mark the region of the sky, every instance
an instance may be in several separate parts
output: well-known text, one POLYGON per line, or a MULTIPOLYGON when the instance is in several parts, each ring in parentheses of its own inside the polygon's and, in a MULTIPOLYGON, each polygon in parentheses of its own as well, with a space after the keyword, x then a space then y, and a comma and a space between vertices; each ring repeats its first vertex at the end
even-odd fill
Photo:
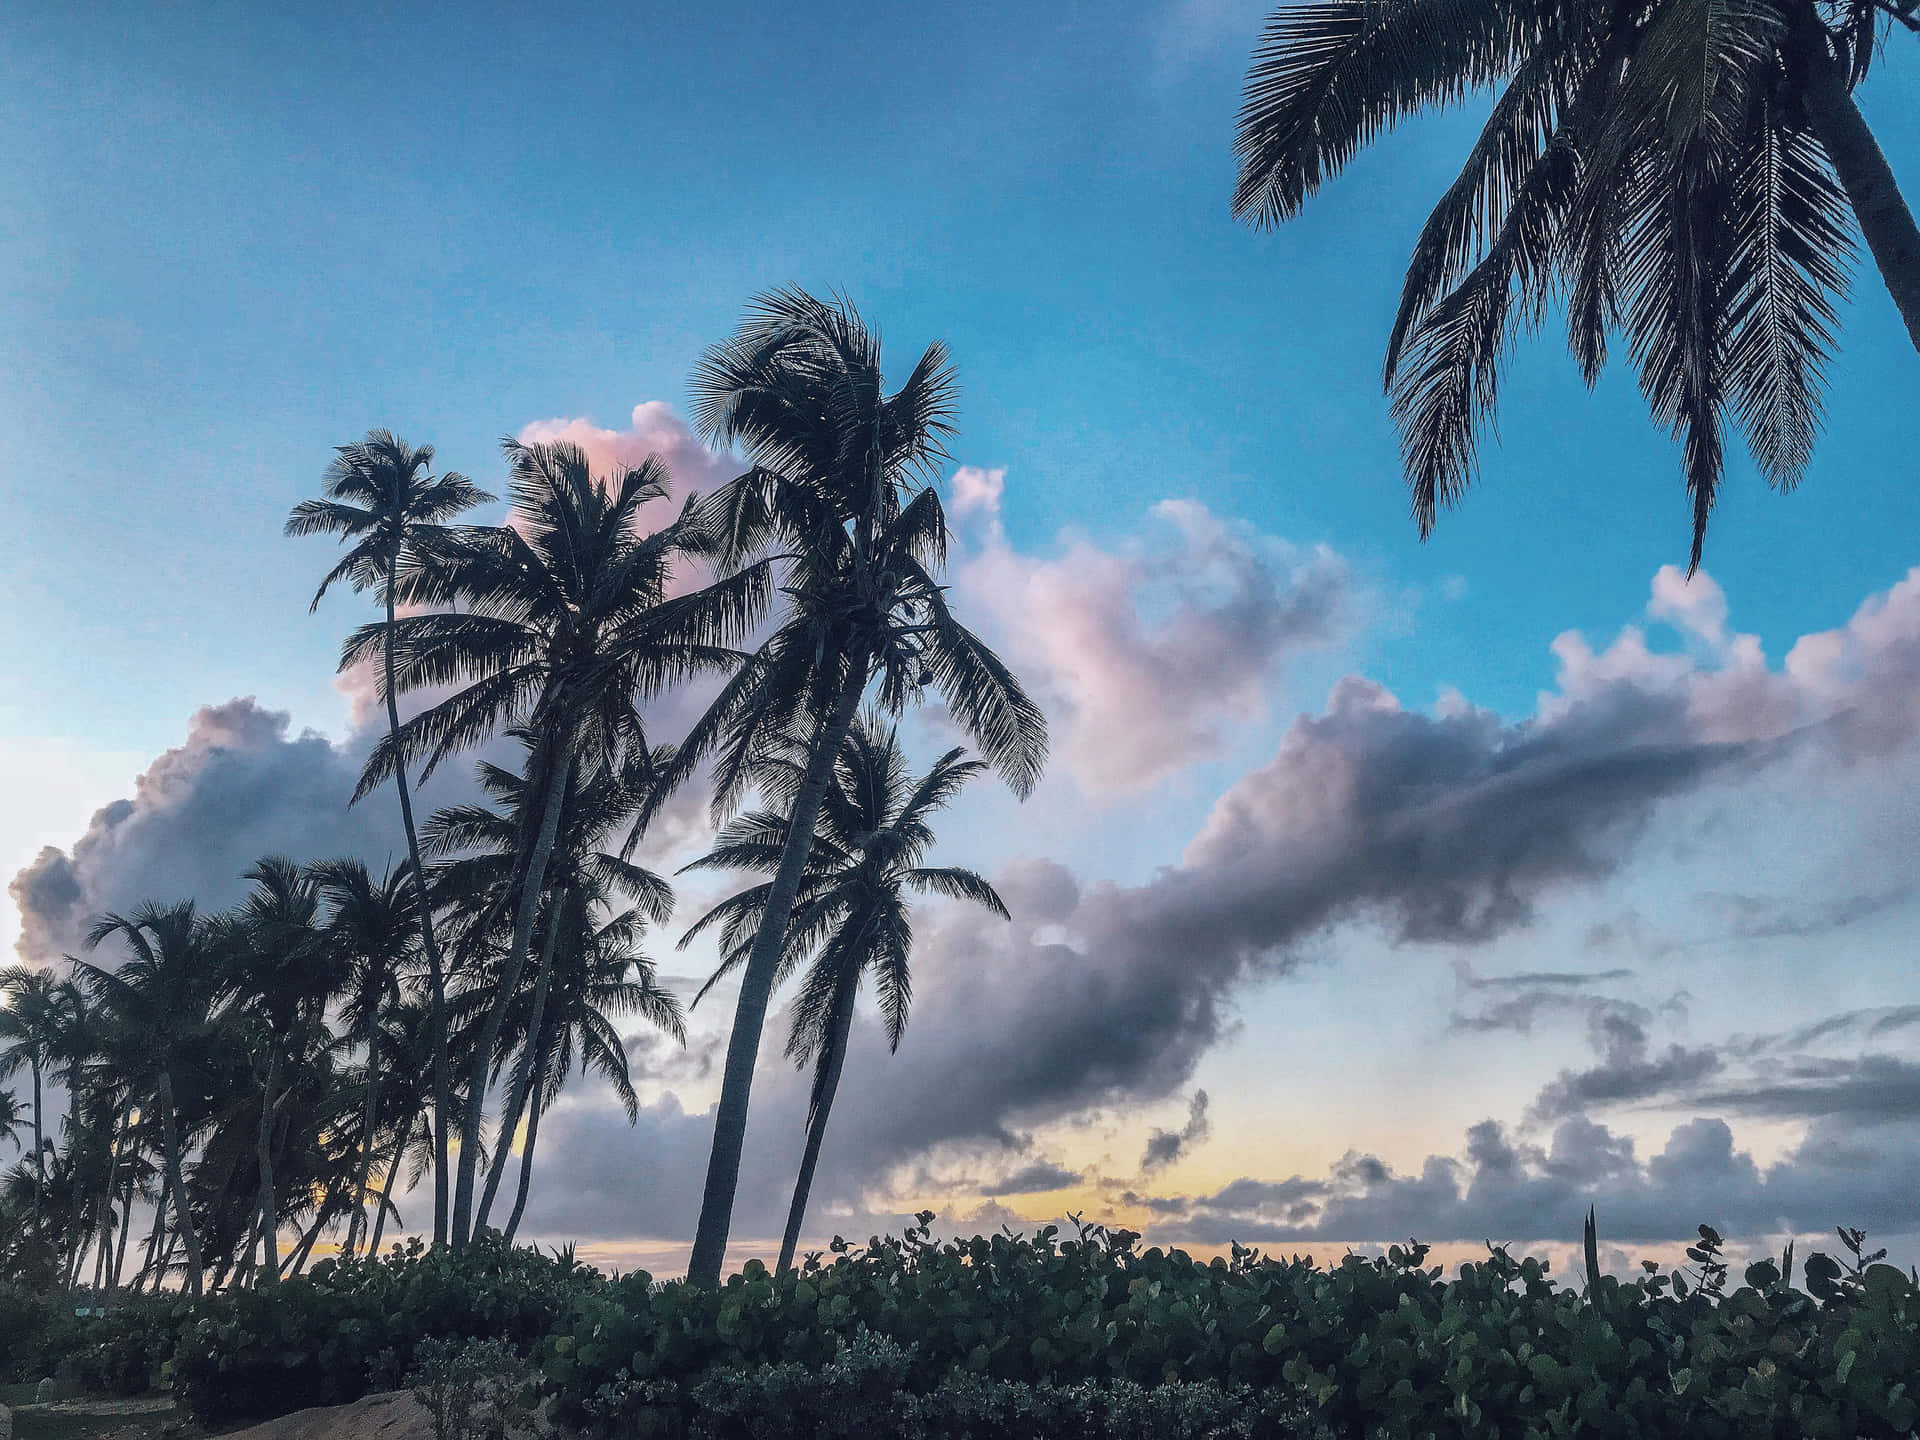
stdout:
MULTIPOLYGON (((1758 1247, 1857 1223, 1920 1255, 1920 986, 1913 967, 1920 808, 1920 583, 1912 415, 1920 365, 1876 276, 1857 275, 1815 462, 1796 493, 1775 494, 1736 452, 1698 576, 1684 580, 1689 520, 1675 453, 1617 364, 1590 395, 1550 325, 1513 349, 1478 485, 1423 544, 1410 521, 1379 365, 1406 255, 1485 102, 1403 126, 1274 233, 1231 220, 1232 121, 1262 6, 1235 1, 938 7, 715 3, 698 7, 71 6, 14 16, 0 39, 1 496, 17 539, 0 574, 1 944, 53 964, 93 911, 182 893, 223 904, 260 852, 395 854, 390 810, 344 804, 369 739, 366 685, 333 669, 354 600, 307 606, 329 552, 279 533, 338 445, 386 425, 497 490, 502 436, 578 439, 603 464, 662 452, 689 489, 732 473, 687 430, 687 374, 763 289, 840 290, 881 329, 894 376, 938 337, 960 367, 961 429, 943 485, 955 525, 954 598, 1048 706, 1050 771, 1025 805, 982 784, 946 817, 939 854, 995 876, 1013 922, 927 908, 914 1021, 896 1057, 863 1019, 823 1159, 811 1231, 866 1234, 924 1206, 962 1230, 1086 1214, 1201 1250, 1237 1241, 1324 1252, 1400 1238, 1567 1247, 1592 1203, 1609 1240, 1648 1254, 1708 1221, 1758 1247)), ((529 1228, 669 1270, 692 1232, 729 993, 703 1004, 684 1052, 642 1033, 629 1046, 645 1105, 636 1126, 587 1081, 544 1123, 529 1228)), ((768 1049, 735 1230, 743 1254, 779 1235, 806 1088, 768 1049)), ((1920 190, 1920 79, 1896 47, 1860 101, 1897 173, 1920 190)), ((647 842, 663 870, 697 854, 707 825, 693 796, 647 842)), ((664 972, 698 983, 677 923, 653 940, 664 972)), ((930 715, 908 732, 929 758, 950 733, 930 715)), ((679 923, 722 893, 685 882, 679 923)))

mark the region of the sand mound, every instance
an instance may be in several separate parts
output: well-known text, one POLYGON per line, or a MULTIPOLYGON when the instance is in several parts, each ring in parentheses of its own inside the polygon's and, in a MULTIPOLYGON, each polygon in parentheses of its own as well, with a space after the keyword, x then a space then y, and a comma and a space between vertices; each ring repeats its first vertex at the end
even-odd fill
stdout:
POLYGON ((433 1428, 430 1413, 407 1392, 388 1392, 366 1396, 348 1405, 305 1409, 234 1433, 226 1440, 432 1440, 433 1428))

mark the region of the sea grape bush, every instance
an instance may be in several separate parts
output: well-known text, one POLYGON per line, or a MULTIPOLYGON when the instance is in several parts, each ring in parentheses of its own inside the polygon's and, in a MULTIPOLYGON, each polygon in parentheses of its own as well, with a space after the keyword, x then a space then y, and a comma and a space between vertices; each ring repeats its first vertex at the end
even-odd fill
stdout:
POLYGON ((571 1259, 507 1246, 490 1234, 461 1251, 424 1249, 417 1240, 383 1258, 322 1261, 305 1275, 270 1288, 223 1293, 209 1298, 182 1331, 169 1370, 175 1393, 202 1425, 223 1424, 356 1399, 370 1391, 396 1389, 419 1362, 422 1342, 492 1339, 524 1355, 607 1282, 598 1272, 571 1259))
POLYGON ((1858 1253, 1846 1264, 1808 1258, 1806 1294, 1769 1262, 1753 1266, 1729 1294, 1716 1234, 1704 1229, 1693 1279, 1654 1271, 1628 1283, 1602 1276, 1587 1295, 1557 1286, 1538 1259, 1515 1259, 1499 1246, 1447 1279, 1419 1245, 1396 1246, 1379 1259, 1349 1254, 1330 1268, 1235 1247, 1232 1258, 1201 1262, 1177 1250, 1138 1249, 1136 1235, 1088 1226, 1067 1240, 1049 1226, 1030 1240, 1003 1235, 935 1244, 925 1216, 902 1237, 836 1248, 784 1277, 753 1263, 716 1292, 631 1275, 585 1294, 539 1352, 560 1421, 606 1436, 642 1434, 699 1419, 702 1378, 760 1372, 762 1388, 832 1366, 864 1332, 899 1346, 901 1390, 925 1397, 959 1376, 1032 1386, 1210 1384, 1309 1399, 1316 1417, 1340 1436, 1556 1437, 1909 1437, 1920 1417, 1920 1288, 1909 1275, 1858 1253))
POLYGON ((1581 1289, 1558 1286, 1541 1263, 1497 1248, 1447 1278, 1417 1243, 1324 1266, 1243 1249, 1209 1263, 1094 1226, 936 1243, 926 1215, 899 1237, 835 1247, 782 1277, 753 1262, 718 1291, 656 1283, 644 1272, 610 1278, 565 1256, 510 1249, 491 1236, 460 1253, 409 1246, 378 1260, 328 1261, 274 1288, 216 1295, 198 1304, 157 1296, 78 1325, 44 1308, 5 1313, 44 1328, 25 1364, 58 1354, 64 1368, 103 1389, 166 1383, 208 1428, 396 1388, 438 1353, 427 1344, 490 1340, 536 1366, 557 1423, 621 1440, 826 1440, 858 1432, 864 1440, 1306 1440, 1310 1437, 1645 1437, 1883 1439, 1920 1435, 1920 1285, 1846 1230, 1837 1257, 1807 1256, 1796 1287, 1791 1255, 1732 1271, 1717 1234, 1704 1226, 1683 1271, 1650 1270, 1626 1282, 1599 1273, 1596 1238, 1581 1289))

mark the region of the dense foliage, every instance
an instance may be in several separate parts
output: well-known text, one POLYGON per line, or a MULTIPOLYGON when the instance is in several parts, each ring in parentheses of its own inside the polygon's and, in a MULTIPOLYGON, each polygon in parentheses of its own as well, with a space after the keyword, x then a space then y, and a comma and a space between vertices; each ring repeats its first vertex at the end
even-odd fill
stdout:
POLYGON ((14 1368, 63 1352, 62 1373, 94 1388, 125 1393, 165 1380, 202 1425, 227 1424, 395 1388, 449 1343, 492 1339, 538 1366, 556 1420, 598 1436, 829 1437, 1167 1436, 1622 1437, 1907 1437, 1920 1425, 1920 1282, 1867 1254, 1853 1231, 1841 1259, 1809 1255, 1798 1285, 1771 1261, 1731 1278, 1716 1235, 1704 1229, 1686 1271, 1649 1270, 1630 1283, 1592 1274, 1582 1292, 1556 1285, 1540 1262, 1495 1249, 1447 1279, 1417 1244, 1324 1267, 1244 1249, 1207 1263, 1097 1228, 935 1243, 923 1220, 900 1237, 834 1249, 781 1276, 754 1262, 717 1291, 636 1273, 611 1279, 565 1255, 546 1256, 485 1237, 462 1252, 411 1245, 380 1259, 327 1260, 280 1286, 187 1299, 162 1296, 86 1321, 0 1291, 0 1341, 38 1325, 14 1368))
MULTIPOLYGON (((718 1294, 631 1276, 583 1295, 564 1328, 540 1350, 561 1419, 605 1435, 637 1433, 666 1406, 696 1416, 704 1378, 747 1369, 770 1397, 799 1382, 791 1366, 822 1372, 865 1332, 901 1347, 899 1392, 926 1397, 959 1376, 1042 1387, 1105 1383, 1247 1386, 1264 1396, 1302 1392, 1335 1433, 1456 1436, 1907 1436, 1920 1418, 1910 1387, 1920 1372, 1920 1285, 1888 1265, 1809 1258, 1806 1294, 1765 1263, 1728 1293, 1715 1237, 1703 1234, 1694 1284, 1655 1271, 1628 1285, 1602 1277, 1589 1296, 1556 1286, 1537 1259, 1515 1260, 1499 1248, 1447 1281, 1416 1244, 1373 1260, 1350 1254, 1330 1269, 1242 1250, 1208 1263, 1089 1227, 1080 1239, 987 1237, 936 1245, 922 1227, 778 1277, 752 1263, 718 1294)), ((927 1419, 901 1400, 897 1434, 927 1419)), ((771 1434, 741 1420, 737 1434, 771 1434)))

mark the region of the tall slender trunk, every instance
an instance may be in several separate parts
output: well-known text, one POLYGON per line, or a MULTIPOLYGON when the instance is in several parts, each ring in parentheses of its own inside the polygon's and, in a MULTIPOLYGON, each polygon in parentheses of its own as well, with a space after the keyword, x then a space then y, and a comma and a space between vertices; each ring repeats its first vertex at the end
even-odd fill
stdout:
POLYGON ((858 986, 859 970, 853 967, 851 977, 844 977, 836 998, 833 1026, 826 1050, 819 1058, 820 1071, 808 1119, 806 1143, 792 1198, 777 1269, 780 1274, 791 1270, 830 1112, 842 1073, 858 986))
MULTIPOLYGON (((156 1198, 153 1224, 145 1247, 146 1256, 131 1288, 134 1294, 140 1294, 149 1276, 153 1274, 157 1261, 161 1239, 165 1229, 165 1219, 168 1202, 167 1192, 164 1185, 156 1198)), ((154 1288, 158 1289, 158 1279, 154 1288)))
POLYGON ((365 1207, 375 1146, 374 1128, 381 1085, 373 1051, 378 1038, 377 1034, 368 1036, 368 1066, 367 1095, 362 1117, 363 1125, 361 1153, 356 1192, 357 1203, 351 1214, 344 1252, 349 1258, 356 1252, 359 1236, 366 1227, 365 1207))
POLYGON ((475 1224, 475 1233, 484 1229, 511 1154, 511 1139, 525 1109, 536 1054, 543 1044, 542 1029, 560 923, 567 896, 562 892, 556 896, 549 912, 547 931, 544 939, 532 1009, 508 1111, 503 1118, 500 1136, 475 1224))
POLYGON ((109 1170, 106 1184, 96 1203, 96 1224, 100 1237, 94 1272, 93 1289, 98 1296, 103 1291, 108 1259, 113 1248, 111 1226, 114 1201, 118 1191, 118 1179, 121 1154, 130 1125, 131 1114, 130 1110, 127 1119, 110 1131, 109 1170))
POLYGON ((543 1107, 543 1095, 547 1058, 543 1050, 530 1090, 531 1106, 526 1138, 522 1150, 515 1204, 504 1234, 505 1243, 511 1247, 524 1214, 529 1194, 533 1159, 543 1107))
POLYGON ((399 1126, 392 1162, 383 1184, 381 1200, 376 1213, 367 1253, 370 1258, 377 1258, 391 1197, 404 1160, 405 1147, 414 1123, 411 1118, 403 1118, 399 1126))
POLYGON ((419 913, 423 946, 428 960, 434 1084, 433 1112, 435 1209, 434 1244, 445 1244, 448 1237, 449 1160, 447 1131, 451 1097, 444 965, 433 926, 432 908, 427 894, 404 759, 398 752, 399 720, 395 693, 393 643, 396 619, 394 585, 404 529, 397 528, 386 588, 386 627, 383 645, 388 719, 395 749, 395 778, 419 913))
POLYGON ((783 851, 741 983, 729 1045, 701 1211, 689 1265, 688 1280, 697 1286, 718 1288, 729 1234, 757 1056, 790 914, 812 848, 814 827, 839 751, 850 728, 869 675, 865 654, 849 655, 848 666, 834 709, 816 731, 806 775, 796 798, 783 851))
POLYGON ((469 1103, 464 1125, 452 1224, 452 1241, 457 1248, 471 1239, 470 1226, 479 1153, 479 1134, 489 1076, 489 1063, 515 989, 524 970, 546 867, 553 851, 573 758, 571 748, 556 735, 549 742, 554 752, 548 758, 549 773, 541 823, 521 886, 512 944, 507 963, 474 1056, 469 1085, 469 1103))
POLYGON ((259 1209, 261 1242, 264 1248, 264 1258, 260 1272, 262 1285, 271 1286, 278 1279, 278 1227, 272 1149, 272 1142, 276 1105, 275 1091, 280 1067, 280 1057, 277 1048, 269 1061, 269 1069, 262 1091, 260 1116, 256 1140, 256 1153, 259 1170, 259 1209))
POLYGON ((294 1252, 289 1258, 289 1275, 296 1277, 301 1273, 328 1218, 323 1204, 316 1215, 314 1222, 303 1235, 294 1252))
POLYGON ((131 1212, 136 1182, 130 1178, 120 1197, 120 1219, 110 1278, 109 1293, 115 1293, 120 1289, 124 1274, 124 1265, 130 1233, 131 1212))
POLYGON ((1920 351, 1920 233, 1883 152, 1849 92, 1843 67, 1829 52, 1823 27, 1810 6, 1794 12, 1795 61, 1813 130, 1829 156, 1883 280, 1898 309, 1915 350, 1920 351))
POLYGON ((177 1127, 174 1093, 170 1073, 162 1069, 159 1078, 159 1099, 161 1106, 167 1182, 171 1194, 175 1216, 174 1229, 184 1243, 188 1265, 187 1284, 190 1295, 196 1299, 202 1295, 203 1275, 201 1249, 194 1227, 185 1186, 177 1127))
POLYGON ((35 1236, 43 1235, 42 1198, 45 1186, 44 1137, 43 1123, 42 1074, 40 1062, 36 1056, 31 1062, 34 1122, 35 1172, 33 1218, 35 1236))

